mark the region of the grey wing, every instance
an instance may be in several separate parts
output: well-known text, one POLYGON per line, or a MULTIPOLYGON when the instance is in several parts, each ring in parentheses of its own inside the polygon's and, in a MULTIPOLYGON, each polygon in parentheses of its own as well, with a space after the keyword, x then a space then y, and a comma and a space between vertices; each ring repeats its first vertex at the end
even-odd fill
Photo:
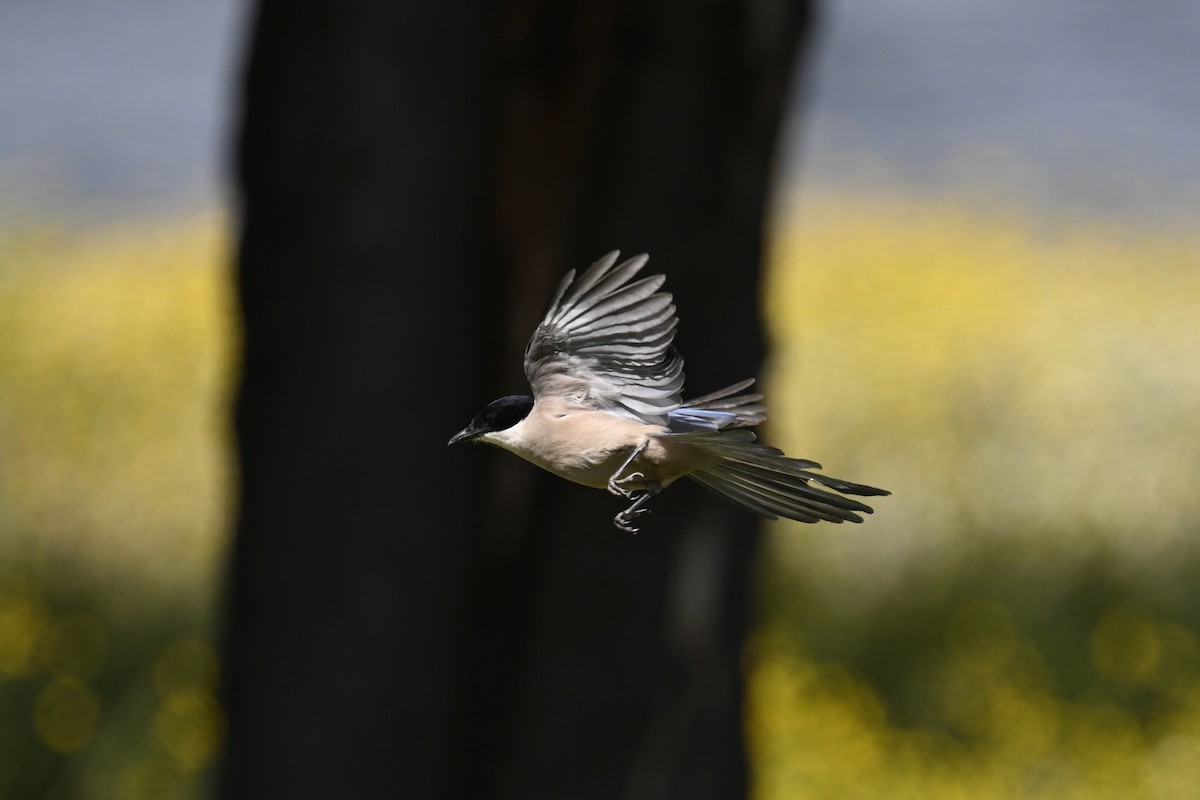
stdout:
POLYGON ((525 353, 525 371, 535 398, 550 394, 574 395, 590 406, 651 423, 665 425, 669 413, 679 407, 684 378, 682 360, 672 347, 677 321, 671 294, 659 291, 666 277, 659 275, 632 280, 649 259, 643 254, 616 264, 619 252, 615 250, 594 263, 577 279, 573 270, 562 280, 546 315, 533 334, 525 353))

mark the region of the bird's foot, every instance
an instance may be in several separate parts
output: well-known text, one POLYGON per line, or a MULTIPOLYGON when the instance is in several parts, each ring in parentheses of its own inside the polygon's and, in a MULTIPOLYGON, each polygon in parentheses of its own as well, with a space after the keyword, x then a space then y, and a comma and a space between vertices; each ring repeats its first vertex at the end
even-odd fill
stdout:
POLYGON ((618 514, 614 519, 614 525, 619 529, 631 533, 637 533, 639 529, 632 524, 637 518, 649 512, 648 508, 643 507, 649 500, 661 491, 662 485, 654 485, 639 493, 631 506, 618 514))
POLYGON ((645 477, 641 472, 634 472, 622 478, 619 477, 649 445, 649 437, 639 443, 636 447, 632 449, 628 456, 619 467, 614 471, 607 484, 609 492, 627 499, 633 499, 634 495, 632 491, 625 488, 621 484, 645 477))
POLYGON ((614 519, 614 524, 618 529, 631 534, 637 534, 640 529, 633 524, 636 519, 649 512, 649 508, 640 508, 632 507, 619 513, 614 519))
POLYGON ((618 472, 609 479, 607 488, 610 493, 620 496, 626 499, 633 499, 635 496, 635 491, 627 489, 623 485, 646 477, 642 472, 634 472, 622 478, 617 478, 618 472))

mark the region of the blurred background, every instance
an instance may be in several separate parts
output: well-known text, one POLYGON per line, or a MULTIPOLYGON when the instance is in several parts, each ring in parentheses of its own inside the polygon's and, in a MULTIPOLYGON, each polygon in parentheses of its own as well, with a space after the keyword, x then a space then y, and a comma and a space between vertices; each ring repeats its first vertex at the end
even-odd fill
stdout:
MULTIPOLYGON (((1138 4, 830 1, 821 4, 817 38, 782 145, 764 305, 773 347, 768 379, 772 440, 830 471, 894 491, 862 527, 773 524, 763 570, 759 629, 746 655, 754 797, 1192 797, 1200 795, 1200 242, 1195 223, 1200 207, 1200 9, 1185 0, 1138 4)), ((246 9, 230 0, 160 4, 19 1, 0 5, 0 380, 0 797, 204 797, 223 734, 213 636, 234 493, 227 416, 237 337, 231 295, 227 155, 246 9)))

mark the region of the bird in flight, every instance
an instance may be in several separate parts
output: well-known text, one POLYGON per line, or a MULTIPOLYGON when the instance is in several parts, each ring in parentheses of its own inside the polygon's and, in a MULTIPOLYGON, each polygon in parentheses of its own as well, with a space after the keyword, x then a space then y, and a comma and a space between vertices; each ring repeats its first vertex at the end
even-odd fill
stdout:
POLYGON ((501 397, 487 406, 447 444, 473 440, 497 445, 558 476, 586 486, 603 489, 633 502, 613 519, 617 528, 636 534, 635 520, 647 512, 646 503, 675 480, 686 477, 755 514, 771 519, 784 517, 804 523, 858 521, 873 508, 843 495, 880 496, 890 492, 819 474, 817 462, 786 457, 781 450, 759 443, 750 428, 767 418, 761 394, 747 393, 753 378, 691 401, 682 401, 683 361, 672 345, 678 321, 671 294, 660 290, 666 278, 660 274, 633 280, 649 259, 644 253, 619 263, 616 250, 592 264, 578 279, 572 269, 559 285, 549 309, 525 348, 524 369, 534 394, 501 397))

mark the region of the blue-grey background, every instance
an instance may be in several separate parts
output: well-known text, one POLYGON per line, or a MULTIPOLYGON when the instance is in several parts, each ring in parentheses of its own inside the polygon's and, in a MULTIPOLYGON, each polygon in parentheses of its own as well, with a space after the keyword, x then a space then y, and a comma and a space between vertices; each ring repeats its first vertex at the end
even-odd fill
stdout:
MULTIPOLYGON (((961 186, 988 187, 1015 201, 1188 220, 1200 207, 1200 5, 1191 0, 1144 0, 1135 4, 1089 0, 832 0, 821 7, 821 34, 797 106, 806 113, 785 138, 785 175, 823 184, 884 182, 922 190, 961 186)), ((249 5, 235 0, 6 0, 0 6, 0 210, 6 216, 53 212, 87 216, 214 204, 223 201, 229 136, 235 118, 236 84, 249 5)))
POLYGON ((167 3, 138 0, 5 0, 0 5, 0 207, 6 215, 26 217, 52 213, 87 216, 138 213, 156 209, 212 205, 223 199, 221 185, 229 171, 226 154, 235 99, 239 53, 248 6, 235 0, 173 0, 167 3))

